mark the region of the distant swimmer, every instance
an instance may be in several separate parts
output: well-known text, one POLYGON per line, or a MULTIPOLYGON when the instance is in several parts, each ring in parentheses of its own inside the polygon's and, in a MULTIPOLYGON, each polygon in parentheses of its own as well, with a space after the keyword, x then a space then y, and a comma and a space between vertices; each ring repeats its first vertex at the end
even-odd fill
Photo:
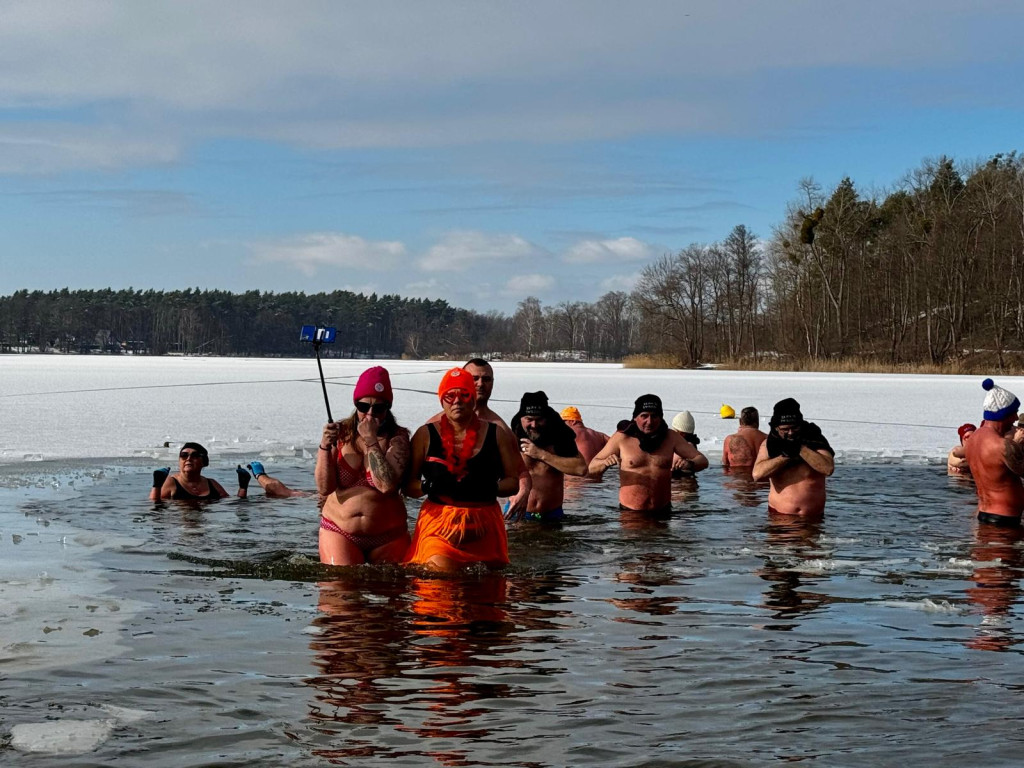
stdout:
POLYGON ((1019 526, 1024 505, 1024 487, 1020 478, 1024 473, 1024 431, 1014 428, 1019 414, 1020 402, 1014 394, 994 384, 993 379, 985 379, 982 385, 987 392, 983 406, 983 420, 980 426, 964 443, 965 457, 974 478, 978 499, 978 520, 983 523, 1006 526, 1019 526))
POLYGON ((685 461, 684 467, 692 471, 698 471, 708 466, 708 459, 677 432, 670 430, 665 422, 660 397, 647 393, 636 400, 633 413, 633 420, 611 437, 606 445, 590 462, 588 470, 592 476, 600 476, 610 467, 619 466, 620 485, 619 502, 622 509, 652 513, 663 513, 671 510, 671 469, 674 456, 685 461))
POLYGON ((589 465, 590 460, 603 448, 610 436, 585 426, 580 412, 574 405, 561 410, 560 417, 575 433, 575 442, 585 462, 589 465))
MULTIPOLYGON (((186 442, 179 451, 179 470, 171 475, 170 468, 159 469, 153 472, 154 483, 149 498, 153 500, 210 501, 228 497, 228 493, 218 481, 201 476, 203 468, 209 465, 208 450, 197 442, 186 442)), ((238 497, 242 498, 246 497, 249 475, 244 471, 238 475, 239 481, 238 497)))
MULTIPOLYGON (((966 441, 977 429, 975 425, 970 423, 966 423, 960 426, 957 431, 959 436, 960 444, 952 448, 949 452, 947 459, 947 474, 951 476, 968 476, 971 474, 969 465, 966 458, 966 454, 964 446, 966 441)), ((1018 423, 1017 428, 1021 428, 1018 423)))
POLYGON ((804 421, 798 402, 792 398, 787 398, 775 404, 770 424, 771 430, 759 449, 752 474, 754 480, 771 479, 768 503, 769 512, 813 518, 822 517, 826 501, 825 479, 834 472, 834 452, 816 424, 804 421))
MULTIPOLYGON (((684 439, 696 448, 701 442, 695 431, 695 419, 689 411, 683 411, 675 415, 672 421, 672 430, 682 435, 684 439)), ((672 462, 672 478, 695 477, 696 472, 707 467, 698 469, 688 466, 686 460, 674 455, 672 462)))
POLYGON ((331 565, 352 565, 366 563, 401 562, 410 542, 405 505, 400 492, 410 457, 409 431, 398 425, 392 413, 393 393, 388 370, 376 365, 360 374, 353 393, 354 409, 350 417, 341 422, 329 422, 323 429, 315 471, 317 492, 324 500, 320 517, 319 548, 321 562, 331 565))
POLYGON ((736 433, 727 436, 723 442, 722 461, 723 467, 752 468, 761 445, 768 435, 759 429, 759 411, 753 407, 746 407, 741 410, 739 421, 739 428, 736 433))
POLYGON ((532 479, 532 486, 524 509, 518 515, 509 511, 515 507, 511 499, 506 519, 519 519, 550 523, 558 522, 563 519, 564 475, 584 476, 587 471, 587 465, 577 446, 575 433, 549 405, 547 395, 543 391, 523 394, 519 410, 512 420, 511 430, 519 440, 521 454, 532 479))
POLYGON ((441 418, 421 426, 413 436, 410 475, 405 487, 406 494, 414 498, 427 497, 421 507, 406 562, 451 572, 475 563, 497 568, 508 563, 507 536, 497 495, 514 496, 519 490, 519 477, 525 470, 511 431, 481 418, 476 411, 476 392, 471 374, 463 368, 453 368, 444 375, 437 391, 443 410, 441 418))

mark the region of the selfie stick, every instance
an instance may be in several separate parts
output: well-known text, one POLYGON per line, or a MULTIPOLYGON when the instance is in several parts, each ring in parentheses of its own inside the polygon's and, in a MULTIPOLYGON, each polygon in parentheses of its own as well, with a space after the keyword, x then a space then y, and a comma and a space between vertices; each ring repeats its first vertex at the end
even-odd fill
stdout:
POLYGON ((319 351, 321 344, 334 342, 336 337, 336 329, 332 327, 320 327, 312 325, 304 325, 300 331, 300 341, 312 343, 316 357, 329 423, 333 423, 319 351))
POLYGON ((313 347, 315 352, 325 403, 329 423, 333 422, 326 387, 319 351, 322 341, 318 339, 313 341, 313 347))

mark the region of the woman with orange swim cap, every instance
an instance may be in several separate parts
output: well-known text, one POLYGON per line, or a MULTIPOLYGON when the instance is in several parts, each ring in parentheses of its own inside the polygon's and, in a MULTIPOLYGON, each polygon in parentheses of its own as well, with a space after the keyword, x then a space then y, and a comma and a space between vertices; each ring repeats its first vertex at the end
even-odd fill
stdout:
POLYGON ((497 497, 514 495, 518 489, 522 461, 512 434, 492 423, 479 420, 475 408, 475 390, 471 375, 461 368, 454 368, 444 375, 438 393, 443 410, 440 420, 420 427, 413 436, 409 481, 406 486, 406 495, 416 498, 427 496, 421 508, 411 546, 404 561, 450 571, 478 562, 494 567, 508 564, 507 537, 497 497))

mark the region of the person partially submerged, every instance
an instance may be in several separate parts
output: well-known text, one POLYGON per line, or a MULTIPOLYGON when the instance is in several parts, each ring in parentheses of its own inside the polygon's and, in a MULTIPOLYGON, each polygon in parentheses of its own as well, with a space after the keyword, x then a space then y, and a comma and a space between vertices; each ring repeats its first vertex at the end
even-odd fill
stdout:
POLYGON ((826 500, 825 479, 834 473, 834 452, 816 424, 804 421, 798 402, 792 398, 787 398, 775 404, 770 424, 771 431, 759 449, 752 473, 753 480, 770 479, 768 507, 770 513, 815 518, 823 516, 826 500))
POLYGON ((658 395, 646 394, 635 400, 632 420, 621 430, 612 435, 605 446, 590 462, 588 469, 591 476, 600 476, 611 466, 619 466, 620 487, 619 496, 620 508, 651 513, 663 513, 671 510, 671 470, 674 456, 682 459, 682 468, 689 471, 698 471, 708 466, 708 459, 679 433, 669 429, 664 419, 662 404, 658 395))
POLYGON ((524 509, 511 498, 505 515, 508 520, 518 519, 549 523, 557 523, 563 519, 564 481, 565 475, 584 476, 587 471, 587 465, 577 446, 576 434, 549 405, 547 395, 541 391, 522 395, 519 412, 512 419, 511 429, 519 441, 520 451, 531 477, 532 483, 524 509), (513 513, 512 509, 523 509, 519 514, 513 513))
MULTIPOLYGON (((696 448, 701 442, 695 431, 695 419, 688 410, 678 413, 672 420, 671 429, 682 435, 684 439, 696 448)), ((689 478, 695 478, 696 472, 707 467, 696 469, 688 464, 686 460, 674 455, 672 462, 672 479, 689 478)))
POLYGON ((958 427, 959 445, 953 447, 949 452, 947 458, 947 474, 951 476, 968 476, 971 474, 969 465, 966 457, 965 442, 977 429, 976 425, 970 423, 966 423, 958 427))
POLYGON ((508 563, 507 535, 497 495, 513 496, 519 489, 519 474, 525 471, 510 430, 478 416, 476 392, 471 374, 462 368, 454 368, 445 373, 438 389, 442 410, 441 418, 422 425, 413 436, 409 479, 405 487, 406 494, 412 498, 428 497, 421 506, 410 549, 403 561, 451 572, 475 563, 482 563, 489 567, 499 567, 508 563))
MULTIPOLYGON (((230 495, 219 482, 202 474, 203 469, 209 465, 209 455, 207 449, 197 442, 186 442, 179 451, 178 464, 178 471, 172 474, 169 467, 155 470, 153 474, 153 485, 149 500, 210 501, 226 498, 230 495)), ((238 497, 242 498, 246 497, 249 477, 247 472, 242 471, 239 475, 238 497)))
POLYGON ((562 410, 560 414, 561 419, 573 430, 577 447, 585 462, 589 465, 590 460, 602 449, 609 439, 608 435, 586 426, 578 407, 570 406, 562 410))
POLYGON ((324 426, 315 471, 317 491, 324 500, 320 518, 319 547, 321 562, 332 565, 345 565, 401 561, 410 542, 405 505, 400 494, 409 460, 410 444, 408 430, 398 425, 392 413, 393 394, 388 370, 376 365, 362 373, 353 392, 354 409, 350 417, 341 422, 330 422, 324 426))
POLYGON ((977 517, 980 523, 1013 527, 1019 526, 1024 505, 1024 488, 1021 477, 1024 473, 1024 430, 1016 430, 1015 425, 1019 415, 1020 401, 1013 393, 994 384, 992 379, 986 378, 981 385, 987 392, 983 406, 983 421, 976 431, 964 442, 965 456, 974 480, 978 498, 977 517))
POLYGON ((768 435, 759 429, 759 411, 754 407, 746 407, 741 410, 739 418, 739 428, 735 433, 726 437, 723 442, 722 459, 722 465, 726 468, 738 468, 745 469, 753 467, 761 445, 768 435))

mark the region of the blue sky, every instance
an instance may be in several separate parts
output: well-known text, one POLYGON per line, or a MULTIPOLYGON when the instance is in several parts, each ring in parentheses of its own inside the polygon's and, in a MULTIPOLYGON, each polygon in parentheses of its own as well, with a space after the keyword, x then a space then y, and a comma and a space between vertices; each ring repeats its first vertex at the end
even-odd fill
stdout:
POLYGON ((24 288, 216 288, 230 290, 362 290, 446 299, 459 306, 510 311, 529 294, 547 303, 595 299, 608 290, 629 290, 645 263, 692 243, 722 240, 737 223, 767 239, 806 176, 829 188, 847 174, 864 191, 891 189, 924 159, 946 154, 967 162, 1020 148, 1023 4, 1007 2, 765 2, 757 0, 706 2, 386 2, 0 2, 0 295, 24 288))

